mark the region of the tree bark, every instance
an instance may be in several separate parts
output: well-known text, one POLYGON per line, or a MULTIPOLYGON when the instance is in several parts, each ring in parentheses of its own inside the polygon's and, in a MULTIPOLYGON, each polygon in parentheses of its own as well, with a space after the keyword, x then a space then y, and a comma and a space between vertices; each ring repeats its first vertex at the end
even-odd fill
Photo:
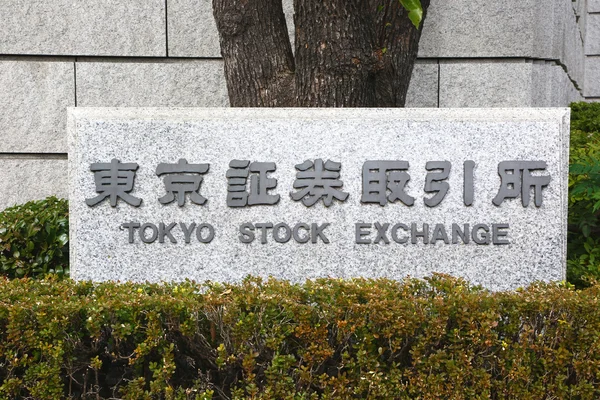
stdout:
POLYGON ((295 105, 294 76, 294 61, 282 6, 281 0, 213 0, 213 11, 219 33, 221 50, 224 59, 225 73, 231 107, 289 107, 295 105))
MULTIPOLYGON (((237 107, 403 107, 417 53, 421 31, 414 28, 405 11, 397 0, 294 0, 295 56, 292 51, 281 0, 213 0, 213 11, 220 37, 221 51, 224 60, 226 81, 231 105, 237 107)), ((429 0, 421 0, 425 18, 429 0)))

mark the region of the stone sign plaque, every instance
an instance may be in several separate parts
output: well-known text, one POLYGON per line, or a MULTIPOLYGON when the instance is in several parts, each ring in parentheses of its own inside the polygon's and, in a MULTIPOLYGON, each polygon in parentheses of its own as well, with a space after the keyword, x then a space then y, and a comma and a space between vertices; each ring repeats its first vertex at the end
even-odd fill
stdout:
POLYGON ((298 281, 320 277, 384 277, 401 279, 407 276, 422 277, 437 272, 460 276, 494 290, 513 289, 538 280, 561 280, 565 279, 569 109, 135 109, 69 109, 69 148, 71 275, 78 280, 180 281, 188 278, 199 281, 237 281, 250 274, 298 281))

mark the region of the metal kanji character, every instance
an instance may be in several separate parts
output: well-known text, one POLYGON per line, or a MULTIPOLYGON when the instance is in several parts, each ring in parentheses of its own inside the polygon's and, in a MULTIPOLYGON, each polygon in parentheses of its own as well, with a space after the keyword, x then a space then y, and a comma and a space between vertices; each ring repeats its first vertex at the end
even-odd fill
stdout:
POLYGON ((449 178, 451 168, 451 163, 448 161, 428 161, 426 164, 426 171, 441 170, 440 172, 429 172, 426 176, 424 191, 427 193, 435 193, 435 195, 430 198, 425 198, 424 203, 429 207, 434 207, 440 204, 446 195, 449 189, 449 182, 441 182, 449 178))
POLYGON ((473 204, 474 196, 474 176, 475 162, 472 160, 466 160, 463 165, 464 172, 463 195, 463 201, 466 206, 470 206, 473 204))
POLYGON ((492 202, 499 207, 506 198, 514 198, 521 197, 523 207, 528 207, 530 200, 530 192, 533 187, 534 190, 534 200, 536 207, 540 207, 543 203, 542 192, 542 188, 548 185, 551 180, 551 176, 533 176, 530 171, 539 170, 545 170, 547 167, 547 163, 543 161, 504 161, 499 163, 498 168, 498 172, 501 178, 501 185, 498 193, 492 202))
POLYGON ((268 173, 275 171, 276 167, 275 163, 269 162, 251 162, 248 160, 232 160, 229 165, 230 169, 227 172, 228 186, 227 205, 230 207, 240 207, 256 205, 273 205, 278 203, 280 199, 280 195, 271 195, 267 192, 277 186, 277 179, 267 177, 268 173), (247 181, 250 173, 254 173, 250 178, 250 193, 247 192, 247 181))
POLYGON ((87 206, 94 206, 110 196, 110 206, 115 207, 119 198, 131 205, 137 207, 141 204, 142 200, 129 194, 133 189, 136 171, 139 166, 137 163, 122 163, 116 159, 112 159, 110 163, 95 163, 91 164, 90 169, 94 174, 96 190, 100 195, 90 199, 86 199, 87 206))
POLYGON ((177 164, 160 163, 155 171, 158 176, 167 175, 164 179, 165 187, 167 194, 158 199, 161 204, 165 205, 171 203, 177 198, 178 204, 181 208, 185 203, 185 198, 186 192, 190 194, 190 201, 201 206, 208 200, 199 194, 200 186, 203 179, 201 175, 206 173, 209 169, 209 164, 190 164, 184 159, 180 159, 177 164))
POLYGON ((338 190, 343 187, 343 182, 339 180, 341 167, 341 163, 335 162, 329 160, 324 163, 322 159, 317 159, 313 162, 308 160, 294 167, 299 171, 296 175, 296 179, 293 184, 294 189, 303 189, 296 192, 290 192, 291 198, 296 201, 301 200, 304 205, 309 207, 314 205, 322 198, 325 206, 329 207, 332 203, 334 198, 343 202, 348 198, 349 194, 338 190))
POLYGON ((392 202, 399 200, 407 206, 412 206, 414 203, 414 198, 408 195, 405 191, 405 187, 411 176, 406 172, 409 168, 409 163, 406 161, 374 161, 370 160, 363 164, 362 174, 363 190, 361 202, 366 203, 378 203, 384 207, 388 202, 392 202), (388 189, 390 192, 389 196, 387 193, 388 189))

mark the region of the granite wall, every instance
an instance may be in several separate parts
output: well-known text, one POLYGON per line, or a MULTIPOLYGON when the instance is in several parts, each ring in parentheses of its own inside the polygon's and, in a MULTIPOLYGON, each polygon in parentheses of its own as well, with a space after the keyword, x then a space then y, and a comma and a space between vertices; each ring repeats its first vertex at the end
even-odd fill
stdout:
POLYGON ((584 48, 586 58, 585 61, 585 78, 583 88, 583 95, 588 99, 594 101, 600 101, 600 0, 587 0, 587 14, 583 14, 586 19, 585 24, 586 28, 583 30, 585 47, 584 48))
MULTIPOLYGON (((67 197, 66 108, 76 106, 94 107, 109 106, 143 107, 160 106, 227 106, 228 102, 216 32, 209 0, 1 0, 0 5, 0 195, 0 208, 54 194, 67 197)), ((407 107, 536 107, 563 106, 582 99, 600 100, 600 0, 432 0, 409 93, 407 107)), ((284 0, 286 10, 291 18, 291 0, 284 0)))

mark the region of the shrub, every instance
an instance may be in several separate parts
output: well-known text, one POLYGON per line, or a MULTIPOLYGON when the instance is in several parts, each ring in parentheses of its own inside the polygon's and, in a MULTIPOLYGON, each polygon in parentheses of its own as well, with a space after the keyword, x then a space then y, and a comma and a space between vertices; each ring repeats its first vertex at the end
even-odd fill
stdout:
POLYGON ((68 249, 68 206, 66 200, 60 200, 54 197, 50 197, 44 200, 29 202, 25 204, 6 209, 0 213, 0 273, 8 278, 23 277, 39 277, 51 273, 61 276, 68 275, 69 256, 68 249))
POLYGON ((299 285, 273 280, 248 279, 236 285, 182 283, 169 285, 94 283, 65 280, 5 280, 0 283, 0 398, 69 398, 184 399, 228 398, 281 399, 415 399, 515 398, 522 399, 561 398, 600 399, 600 311, 598 307, 600 285, 577 291, 565 286, 537 284, 519 292, 492 293, 472 287, 462 280, 435 276, 424 281, 348 280, 323 279, 299 285))
POLYGON ((568 269, 568 280, 579 287, 585 286, 590 279, 600 279, 600 103, 576 103, 572 105, 569 198, 568 269))

